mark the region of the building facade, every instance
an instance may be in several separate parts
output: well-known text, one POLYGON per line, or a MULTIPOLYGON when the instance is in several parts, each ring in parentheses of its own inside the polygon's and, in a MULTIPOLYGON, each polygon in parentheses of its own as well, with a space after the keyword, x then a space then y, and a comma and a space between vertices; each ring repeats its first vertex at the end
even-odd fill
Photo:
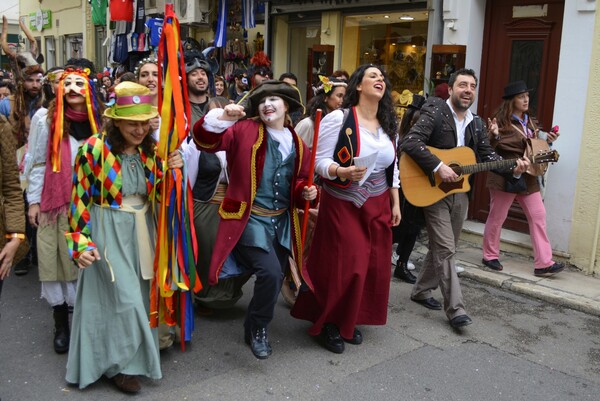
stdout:
MULTIPOLYGON (((600 61, 600 24, 595 0, 352 0, 280 0, 276 1, 257 1, 263 8, 257 18, 257 26, 251 30, 240 29, 240 16, 234 9, 229 26, 232 36, 250 46, 249 54, 257 49, 258 40, 273 62, 274 77, 284 72, 294 72, 299 78, 298 86, 307 100, 318 77, 339 69, 352 72, 357 66, 368 62, 384 65, 390 76, 398 105, 402 105, 410 94, 419 92, 432 93, 433 86, 445 81, 452 71, 463 66, 474 69, 480 78, 477 101, 471 109, 486 119, 500 103, 503 87, 512 80, 523 79, 533 88, 531 99, 533 111, 544 130, 559 124, 561 136, 554 146, 561 153, 559 162, 551 166, 547 175, 544 196, 547 213, 548 232, 555 254, 589 273, 600 273, 600 181, 597 150, 600 146, 600 137, 595 133, 600 117, 600 101, 598 76, 600 61)), ((102 48, 104 28, 91 25, 90 6, 82 0, 46 0, 41 4, 34 0, 20 0, 22 18, 43 9, 52 10, 52 23, 33 32, 39 39, 48 67, 83 53, 101 66, 106 58, 102 48)), ((211 12, 201 14, 199 22, 186 16, 182 34, 207 43, 213 40, 219 0, 197 0, 211 12)), ((481 235, 489 204, 482 174, 477 181, 466 230, 475 240, 481 235)), ((514 207, 503 231, 503 248, 527 253, 531 250, 518 246, 529 242, 522 212, 514 207)), ((222 69, 227 62, 222 51, 219 57, 222 69)), ((236 0, 227 0, 230 5, 236 6, 236 0)), ((154 6, 158 13, 160 2, 154 6)))

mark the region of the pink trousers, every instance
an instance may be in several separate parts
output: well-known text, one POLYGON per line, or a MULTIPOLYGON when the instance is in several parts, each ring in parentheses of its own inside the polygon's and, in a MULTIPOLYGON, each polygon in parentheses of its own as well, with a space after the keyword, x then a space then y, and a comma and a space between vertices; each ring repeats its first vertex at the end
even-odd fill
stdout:
POLYGON ((537 192, 526 195, 516 194, 493 189, 490 189, 490 211, 485 226, 483 238, 483 259, 488 260, 499 259, 500 234, 502 226, 507 216, 509 210, 515 198, 519 203, 525 214, 529 225, 530 234, 534 256, 534 268, 544 268, 550 266, 555 262, 552 259, 552 249, 546 231, 546 213, 540 192, 537 192))

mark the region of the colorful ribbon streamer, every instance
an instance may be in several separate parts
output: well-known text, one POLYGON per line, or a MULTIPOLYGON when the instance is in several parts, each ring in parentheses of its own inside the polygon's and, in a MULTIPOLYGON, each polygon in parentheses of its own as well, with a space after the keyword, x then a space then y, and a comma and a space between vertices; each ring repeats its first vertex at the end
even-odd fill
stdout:
MULTIPOLYGON (((203 288, 196 271, 197 249, 195 229, 191 219, 193 208, 191 191, 186 182, 187 172, 185 168, 166 170, 161 185, 160 206, 157 233, 157 244, 154 265, 155 274, 152 285, 151 302, 151 327, 157 327, 160 321, 170 326, 179 325, 181 332, 181 348, 185 351, 185 341, 189 341, 194 328, 192 291, 196 292, 203 288)), ((159 82, 159 110, 161 121, 158 154, 163 160, 167 160, 169 154, 176 150, 189 134, 191 113, 188 98, 185 66, 180 38, 180 26, 173 9, 173 4, 166 4, 163 28, 158 50, 159 82)))

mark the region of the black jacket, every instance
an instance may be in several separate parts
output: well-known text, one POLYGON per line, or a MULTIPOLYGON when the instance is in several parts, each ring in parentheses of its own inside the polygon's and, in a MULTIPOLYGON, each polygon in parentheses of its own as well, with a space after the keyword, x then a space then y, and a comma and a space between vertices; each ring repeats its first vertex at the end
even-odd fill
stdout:
MULTIPOLYGON (((420 118, 414 125, 401 143, 401 150, 410 156, 423 170, 427 175, 431 175, 441 160, 429 151, 425 146, 431 146, 441 149, 451 149, 457 146, 457 135, 456 126, 450 108, 445 101, 437 97, 430 97, 422 107, 420 118)), ((493 149, 490 144, 486 127, 478 116, 474 116, 474 120, 468 125, 465 131, 465 145, 473 149, 478 162, 489 162, 503 159, 493 149)), ((512 168, 497 172, 501 174, 511 172, 512 168)))

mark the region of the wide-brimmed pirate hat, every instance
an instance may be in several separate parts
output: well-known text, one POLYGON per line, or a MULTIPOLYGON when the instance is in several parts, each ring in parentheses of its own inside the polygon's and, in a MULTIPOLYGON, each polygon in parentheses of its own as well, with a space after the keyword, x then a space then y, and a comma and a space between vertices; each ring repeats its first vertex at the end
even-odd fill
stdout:
POLYGON ((284 82, 276 80, 267 80, 262 83, 247 93, 238 103, 238 104, 243 106, 247 117, 253 117, 258 115, 258 106, 263 98, 270 96, 277 96, 283 99, 288 105, 288 113, 292 113, 299 110, 304 114, 305 110, 304 106, 301 100, 301 96, 299 91, 296 87, 284 82))
POLYGON ((527 87, 526 83, 524 81, 520 80, 521 81, 516 81, 508 84, 504 89, 504 95, 501 97, 504 99, 509 99, 519 94, 532 91, 533 89, 527 87))
POLYGON ((127 81, 121 83, 116 86, 114 91, 116 96, 115 103, 104 111, 104 116, 113 119, 121 120, 146 121, 158 116, 158 108, 152 105, 152 97, 150 94, 150 89, 142 85, 132 82, 127 81))

